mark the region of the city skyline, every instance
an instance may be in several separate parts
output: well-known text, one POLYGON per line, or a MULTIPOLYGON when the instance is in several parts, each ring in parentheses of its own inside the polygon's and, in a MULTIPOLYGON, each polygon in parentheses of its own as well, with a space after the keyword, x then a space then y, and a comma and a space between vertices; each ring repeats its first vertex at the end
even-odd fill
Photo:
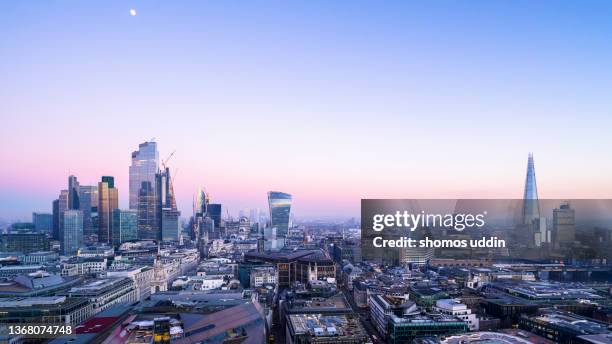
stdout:
POLYGON ((524 157, 532 150, 537 158, 540 198, 609 198, 612 194, 612 163, 606 159, 612 140, 606 131, 612 123, 606 91, 612 86, 609 3, 595 2, 583 7, 571 2, 553 2, 507 4, 497 3, 427 5, 389 2, 385 7, 341 3, 273 4, 264 2, 239 6, 185 2, 176 4, 66 3, 32 4, 8 1, 0 4, 0 29, 8 34, 0 44, 2 84, 0 88, 0 155, 5 163, 0 171, 0 218, 28 220, 33 212, 51 212, 51 204, 72 174, 84 185, 96 185, 101 176, 115 176, 121 209, 128 209, 130 153, 141 143, 156 136, 161 160, 176 150, 170 164, 177 175, 174 187, 179 210, 188 217, 197 188, 202 185, 210 192, 211 202, 224 204, 234 216, 241 208, 267 208, 266 192, 277 189, 294 195, 292 209, 298 217, 357 217, 360 198, 458 198, 469 197, 520 198, 524 179, 524 157), (138 11, 138 16, 130 16, 130 5, 138 11))

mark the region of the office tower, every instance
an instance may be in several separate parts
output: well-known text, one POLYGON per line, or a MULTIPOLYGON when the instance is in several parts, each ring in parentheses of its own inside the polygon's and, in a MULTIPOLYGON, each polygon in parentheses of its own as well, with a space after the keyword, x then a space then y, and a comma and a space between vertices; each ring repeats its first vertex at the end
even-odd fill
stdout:
POLYGON ((162 215, 161 220, 162 226, 161 228, 162 238, 163 241, 177 241, 177 243, 179 239, 180 225, 179 221, 180 215, 180 211, 175 209, 167 208, 162 208, 162 215))
POLYGON ((138 198, 139 202, 137 210, 138 212, 138 235, 139 239, 148 240, 161 240, 161 234, 159 228, 155 190, 152 184, 148 181, 144 181, 141 186, 138 198))
POLYGON ((60 239, 59 238, 60 224, 60 216, 59 205, 60 201, 59 199, 55 199, 52 203, 53 222, 52 233, 52 238, 56 240, 60 239))
POLYGON ((215 227, 214 222, 209 216, 204 218, 199 218, 198 225, 198 232, 199 238, 208 243, 208 240, 217 239, 220 237, 218 231, 215 231, 215 227))
POLYGON ((167 166, 163 170, 159 171, 156 175, 156 183, 158 199, 158 204, 163 208, 177 209, 176 202, 170 170, 167 166))
POLYGON ((112 241, 113 245, 119 245, 122 243, 130 241, 136 241, 138 238, 138 212, 135 210, 129 210, 113 209, 112 241))
POLYGON ((290 219, 290 213, 292 200, 292 196, 289 194, 281 192, 270 191, 268 194, 268 199, 270 215, 270 226, 276 228, 276 233, 277 237, 285 237, 288 231, 290 219))
POLYGON ((110 176, 103 176, 101 180, 98 184, 98 241, 101 243, 112 243, 112 211, 117 208, 119 208, 118 203, 118 189, 114 187, 114 178, 110 176))
POLYGON ((522 212, 522 224, 529 225, 533 223, 533 220, 540 218, 540 213, 536 180, 535 170, 534 163, 533 154, 529 153, 525 183, 522 212))
POLYGON ((68 196, 69 194, 68 190, 62 190, 60 191, 58 207, 59 220, 58 235, 57 240, 61 239, 61 236, 59 235, 59 231, 61 231, 63 227, 63 223, 64 217, 63 215, 65 211, 69 210, 69 198, 68 196))
POLYGON ((170 172, 169 168, 166 167, 164 170, 156 174, 156 187, 155 194, 156 208, 157 228, 162 228, 162 213, 163 209, 177 210, 176 205, 170 172))
POLYGON ((39 232, 52 233, 53 227, 53 215, 48 213, 38 213, 34 212, 32 215, 32 222, 34 225, 35 230, 39 232))
POLYGON ((60 237, 61 251, 63 255, 76 255, 80 246, 83 244, 83 213, 79 210, 68 210, 64 212, 63 226, 60 237))
POLYGON ((222 205, 220 204, 208 204, 207 209, 207 216, 211 218, 212 219, 214 223, 214 227, 216 232, 219 232, 222 225, 222 205))
POLYGON ((73 210, 79 210, 80 208, 79 192, 80 186, 76 176, 70 175, 68 178, 68 209, 73 210))
POLYGON ((542 244, 551 243, 551 231, 547 227, 547 223, 546 218, 543 217, 538 219, 534 219, 532 223, 532 227, 534 232, 534 238, 535 246, 538 247, 542 246, 542 244))
POLYGON ((0 252, 18 252, 26 254, 32 252, 49 251, 49 242, 46 233, 32 232, 20 232, 14 233, 0 234, 0 252))
POLYGON ((99 201, 98 190, 98 186, 82 185, 79 190, 79 195, 80 209, 83 213, 83 218, 84 234, 89 235, 97 233, 99 227, 94 227, 92 216, 92 211, 97 211, 98 201, 99 201))
POLYGON ((196 199, 194 207, 194 214, 197 216, 203 216, 207 213, 207 209, 209 202, 209 196, 203 187, 200 187, 197 192, 196 197, 196 199))
POLYGON ((557 208, 553 210, 553 230, 555 241, 555 246, 559 247, 563 244, 572 243, 575 239, 575 211, 571 208, 569 203, 565 202, 557 208))
POLYGON ((155 185, 156 173, 158 172, 159 160, 159 156, 156 142, 149 141, 139 144, 139 150, 132 152, 132 163, 129 169, 129 209, 138 210, 139 204, 140 189, 144 182, 148 182, 151 186, 155 185))

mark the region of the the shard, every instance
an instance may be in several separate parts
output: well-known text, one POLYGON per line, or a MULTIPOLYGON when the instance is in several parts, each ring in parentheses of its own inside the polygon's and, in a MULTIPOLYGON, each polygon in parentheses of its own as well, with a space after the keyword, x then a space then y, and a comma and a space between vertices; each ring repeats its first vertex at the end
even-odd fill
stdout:
POLYGON ((537 188, 533 154, 529 153, 528 160, 523 200, 522 215, 522 220, 523 224, 527 225, 532 224, 533 220, 540 218, 540 210, 539 205, 537 188))

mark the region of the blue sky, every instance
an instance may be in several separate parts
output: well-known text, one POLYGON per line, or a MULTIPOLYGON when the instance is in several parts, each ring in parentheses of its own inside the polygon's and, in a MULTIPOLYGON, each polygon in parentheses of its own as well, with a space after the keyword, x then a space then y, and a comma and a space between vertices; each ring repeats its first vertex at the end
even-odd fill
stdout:
POLYGON ((4 167, 0 171, 0 218, 28 217, 31 211, 50 211, 50 205, 72 172, 85 184, 97 182, 102 174, 117 177, 123 207, 127 207, 127 173, 130 154, 140 142, 155 136, 162 157, 177 149, 171 165, 178 170, 176 185, 180 208, 188 215, 193 194, 200 184, 234 212, 243 207, 265 207, 265 191, 280 190, 294 194, 296 216, 357 216, 360 197, 520 197, 528 151, 535 153, 541 198, 608 197, 612 195, 610 148, 612 63, 612 3, 605 1, 382 1, 255 1, 231 2, 50 1, 46 2, 2 1, 0 5, 0 119, 0 152, 4 167), (137 10, 136 18, 129 15, 130 7, 137 10))

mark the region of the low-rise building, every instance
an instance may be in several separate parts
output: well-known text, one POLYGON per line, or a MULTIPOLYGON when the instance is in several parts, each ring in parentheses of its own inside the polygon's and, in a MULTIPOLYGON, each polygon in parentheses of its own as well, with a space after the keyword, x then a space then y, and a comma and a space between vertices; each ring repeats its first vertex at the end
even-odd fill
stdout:
POLYGON ((61 276, 76 276, 90 274, 94 274, 102 272, 106 270, 107 266, 107 258, 83 258, 75 257, 62 262, 61 267, 61 276))
POLYGON ((146 266, 128 266, 119 268, 106 271, 106 277, 112 278, 127 277, 133 280, 136 285, 138 293, 138 300, 142 301, 150 296, 151 291, 150 284, 153 279, 154 271, 152 267, 146 266))
POLYGON ((379 332, 384 338, 388 338, 389 324, 390 318, 392 315, 402 317, 420 313, 419 310, 414 302, 403 299, 385 295, 373 294, 368 298, 369 302, 370 314, 372 322, 379 332))
POLYGON ((43 264, 56 261, 59 259, 58 253, 53 251, 40 251, 36 252, 32 252, 24 255, 21 261, 25 264, 43 264))
POLYGON ((442 300, 437 300, 433 310, 440 313, 454 316, 462 320, 468 324, 470 331, 479 331, 479 324, 478 319, 467 306, 456 299, 440 299, 442 300))
POLYGON ((388 330, 387 343, 391 344, 404 343, 410 343, 417 338, 424 337, 446 336, 452 334, 462 333, 468 331, 468 326, 462 320, 452 316, 439 314, 430 314, 426 315, 416 315, 400 317, 391 314, 389 321, 388 330))
POLYGON ((23 297, 0 299, 0 323, 35 323, 76 325, 85 320, 91 313, 92 306, 87 298, 69 298, 65 296, 47 296, 43 297, 23 297))
POLYGON ((276 285, 278 281, 277 272, 275 266, 261 266, 259 267, 253 267, 250 271, 250 286, 253 288, 260 287, 266 284, 276 285))
POLYGON ((553 309, 542 309, 540 314, 532 316, 522 315, 519 319, 519 328, 529 331, 541 336, 552 340, 556 343, 579 343, 578 336, 605 334, 610 334, 608 328, 609 324, 604 323, 580 316, 576 314, 553 309))
POLYGON ((70 297, 76 297, 87 298, 92 305, 92 313, 90 316, 100 312, 116 304, 123 303, 132 303, 138 300, 138 293, 137 288, 133 280, 129 278, 106 278, 94 280, 82 286, 74 287, 68 290, 65 294, 70 297))
POLYGON ((286 328, 286 343, 291 344, 308 344, 312 343, 321 344, 353 344, 366 343, 369 338, 361 324, 358 316, 352 314, 332 315, 310 314, 292 314, 288 316, 286 328))
POLYGON ((35 273, 39 271, 46 271, 46 266, 39 264, 34 264, 32 265, 12 265, 4 266, 0 267, 0 278, 11 278, 15 277, 19 275, 26 275, 31 273, 35 273))

